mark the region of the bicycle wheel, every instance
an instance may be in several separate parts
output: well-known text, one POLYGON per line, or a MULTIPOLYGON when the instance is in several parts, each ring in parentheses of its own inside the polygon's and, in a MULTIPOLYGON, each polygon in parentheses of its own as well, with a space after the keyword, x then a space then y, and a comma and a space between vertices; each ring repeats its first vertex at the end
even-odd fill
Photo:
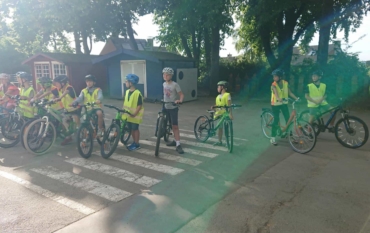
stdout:
POLYGON ((89 124, 82 124, 78 130, 77 133, 77 145, 78 151, 81 157, 85 158, 89 158, 91 156, 93 148, 93 131, 89 124))
POLYGON ((208 140, 209 136, 209 132, 211 128, 211 125, 209 120, 207 116, 199 116, 196 120, 194 126, 194 134, 197 140, 201 142, 204 142, 208 140))
POLYGON ((229 153, 232 153, 233 149, 233 130, 232 121, 230 120, 226 120, 224 123, 224 129, 226 141, 227 146, 229 153))
POLYGON ((128 127, 127 122, 122 123, 124 124, 124 126, 122 130, 120 140, 122 144, 127 145, 127 143, 131 136, 131 129, 128 127))
POLYGON ((312 150, 315 146, 316 142, 316 135, 312 126, 307 122, 300 119, 296 119, 291 123, 287 132, 288 134, 288 139, 291 146, 293 150, 299 153, 303 154, 307 153, 312 150))
MULTIPOLYGON (((319 119, 315 118, 314 119, 311 124, 311 125, 314 129, 315 131, 316 137, 320 134, 321 130, 321 129, 323 126, 322 127, 319 119)), ((300 119, 304 121, 309 122, 310 116, 311 115, 309 111, 310 110, 306 110, 302 112, 301 112, 299 116, 299 120, 300 119)))
POLYGON ((120 139, 120 126, 114 123, 110 125, 110 127, 106 131, 103 138, 101 146, 101 153, 102 157, 106 159, 110 157, 113 154, 117 147, 118 143, 120 139))
POLYGON ((1 136, 0 139, 0 147, 4 148, 8 148, 13 147, 17 144, 19 143, 21 135, 21 129, 25 122, 23 118, 17 119, 19 118, 8 117, 10 118, 5 118, 0 121, 1 136))
POLYGON ((23 137, 24 143, 24 145, 27 151, 36 155, 40 155, 46 153, 51 147, 54 143, 56 138, 56 131, 55 126, 49 121, 47 125, 45 119, 39 119, 34 121, 25 129, 25 133, 23 137))
POLYGON ((165 123, 166 126, 163 134, 164 140, 166 142, 170 141, 169 140, 169 137, 171 134, 172 127, 169 120, 167 119, 165 123))
POLYGON ((261 126, 263 133, 267 138, 271 138, 272 132, 272 127, 274 120, 274 118, 272 112, 268 111, 264 111, 261 116, 261 126))
POLYGON ((158 125, 157 129, 158 128, 156 144, 155 152, 155 156, 158 156, 159 152, 160 140, 163 135, 164 131, 163 133, 164 129, 163 130, 164 126, 164 117, 160 116, 158 120, 157 123, 158 121, 158 125))
POLYGON ((335 126, 334 131, 335 129, 335 136, 338 142, 345 147, 354 149, 362 146, 367 142, 369 135, 368 127, 367 126, 365 122, 358 118, 353 116, 346 116, 346 117, 339 120, 338 121, 335 126))

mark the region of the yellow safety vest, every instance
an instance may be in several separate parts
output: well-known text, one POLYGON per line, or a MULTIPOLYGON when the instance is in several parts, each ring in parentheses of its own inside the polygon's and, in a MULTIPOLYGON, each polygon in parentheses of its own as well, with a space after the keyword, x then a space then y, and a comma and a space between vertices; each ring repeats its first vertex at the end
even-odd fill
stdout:
POLYGON ((4 87, 2 84, 0 87, 0 97, 1 99, 4 95, 5 94, 4 87))
MULTIPOLYGON (((131 95, 129 100, 129 94, 130 90, 127 90, 125 94, 124 105, 123 103, 123 108, 130 111, 130 113, 134 113, 136 110, 138 106, 138 100, 140 95, 142 98, 142 95, 140 91, 136 89, 131 95)), ((144 107, 142 106, 140 111, 139 112, 135 117, 131 117, 130 115, 126 114, 125 113, 122 117, 122 119, 127 119, 128 122, 139 124, 142 123, 143 115, 144 111, 144 107)))
MULTIPOLYGON (((22 115, 25 117, 29 118, 33 118, 34 117, 35 109, 34 107, 27 105, 29 104, 29 100, 20 100, 19 106, 21 110, 22 115)), ((28 99, 32 91, 33 93, 34 91, 34 90, 32 86, 26 90, 22 87, 20 91, 20 96, 27 97, 28 99)))
MULTIPOLYGON (((273 84, 276 88, 278 94, 281 99, 286 98, 284 99, 288 99, 289 90, 288 86, 288 82, 284 80, 282 80, 283 84, 283 86, 282 90, 278 84, 279 83, 273 82, 273 84)), ((281 105, 284 103, 278 101, 275 95, 272 86, 271 88, 271 105, 276 106, 281 105)))
MULTIPOLYGON (((231 93, 226 92, 222 95, 221 99, 218 95, 216 98, 216 106, 228 106, 228 101, 230 94, 231 93)), ((215 118, 225 113, 226 110, 225 109, 221 109, 217 108, 214 117, 215 118)))
MULTIPOLYGON (((99 93, 100 88, 96 88, 93 92, 94 93, 90 94, 87 88, 83 89, 82 91, 84 95, 84 105, 88 104, 86 103, 91 103, 96 101, 98 96, 98 91, 99 93)), ((101 108, 101 104, 98 105, 93 107, 96 108, 101 108)))
MULTIPOLYGON (((310 83, 312 84, 308 84, 309 92, 309 96, 314 100, 318 100, 324 97, 325 96, 326 88, 326 84, 320 83, 320 87, 319 85, 318 89, 314 83, 310 83)), ((308 103, 308 107, 320 107, 317 104, 308 100, 307 99, 308 103)), ((325 101, 324 101, 319 105, 323 106, 329 104, 325 101)))
MULTIPOLYGON (((64 96, 61 100, 62 103, 64 108, 67 112, 71 112, 77 109, 77 108, 70 107, 70 106, 73 102, 76 99, 74 98, 73 98, 68 94, 64 96)), ((69 84, 65 86, 65 87, 60 90, 59 95, 61 96, 65 90, 69 87, 72 87, 73 91, 76 97, 76 94, 74 88, 70 85, 69 84)))
MULTIPOLYGON (((59 103, 52 104, 51 107, 52 108, 56 110, 64 109, 63 108, 63 106, 61 102, 57 102, 59 103)), ((49 101, 55 98, 54 94, 52 93, 48 94, 50 95, 45 96, 45 98, 48 102, 49 101)), ((52 86, 50 90, 52 90, 57 87, 53 86, 52 86)), ((47 90, 42 90, 45 92, 47 92, 47 90)))

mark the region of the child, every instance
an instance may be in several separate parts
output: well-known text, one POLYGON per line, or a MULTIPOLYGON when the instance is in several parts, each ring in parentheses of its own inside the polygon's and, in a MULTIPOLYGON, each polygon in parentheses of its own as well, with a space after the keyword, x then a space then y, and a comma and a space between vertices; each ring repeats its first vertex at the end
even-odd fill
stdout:
POLYGON ((87 87, 81 91, 80 95, 73 101, 72 106, 77 106, 78 104, 83 102, 85 104, 94 102, 100 106, 95 107, 95 113, 98 117, 98 126, 99 128, 97 134, 98 137, 102 137, 104 134, 104 129, 103 122, 104 124, 103 112, 101 109, 101 105, 103 98, 103 94, 101 89, 97 87, 95 87, 96 81, 97 81, 95 76, 91 75, 86 75, 85 78, 86 83, 87 87))
MULTIPOLYGON (((172 79, 174 72, 172 68, 168 67, 167 67, 162 70, 164 81, 163 85, 164 97, 164 102, 173 102, 177 104, 182 103, 184 98, 184 96, 179 85, 176 82, 172 81, 172 79), (176 100, 178 94, 180 100, 176 100)), ((178 110, 179 110, 177 106, 173 106, 173 104, 168 103, 164 105, 164 106, 170 119, 172 124, 172 128, 174 135, 175 141, 173 141, 169 143, 167 143, 167 146, 176 146, 176 150, 179 154, 183 154, 184 152, 180 144, 180 137, 178 123, 178 110)))
MULTIPOLYGON (((231 104, 231 95, 227 91, 229 85, 228 82, 224 81, 221 81, 217 83, 217 90, 219 94, 216 98, 215 104, 217 105, 215 106, 230 106, 231 104)), ((222 146, 222 140, 223 130, 221 126, 218 130, 218 140, 220 140, 213 145, 217 146, 222 146)), ((217 109, 216 113, 215 111, 214 119, 217 120, 221 115, 225 113, 226 109, 217 109)), ((229 116, 231 120, 233 119, 232 112, 232 108, 228 109, 229 113, 229 116)), ((213 105, 212 108, 214 107, 213 105)))
MULTIPOLYGON (((315 117, 320 111, 321 110, 325 112, 330 110, 331 106, 327 103, 326 99, 327 95, 326 88, 326 84, 320 82, 321 78, 323 74, 321 71, 315 71, 312 75, 312 83, 308 84, 305 93, 305 99, 306 97, 308 103, 308 107, 310 111, 310 116, 309 123, 311 124, 313 121, 315 117)), ((335 115, 329 125, 329 132, 334 132, 335 115)))
POLYGON ((10 80, 10 75, 2 73, 1 75, 0 73, 0 80, 1 84, 0 89, 0 106, 5 108, 7 109, 11 109, 15 108, 15 100, 10 98, 11 96, 15 96, 19 95, 19 91, 18 87, 11 83, 10 80))
POLYGON ((134 142, 126 148, 131 151, 135 150, 140 149, 139 138, 140 138, 139 125, 142 121, 144 109, 142 105, 143 101, 142 95, 140 91, 136 89, 135 85, 139 83, 139 77, 134 74, 129 74, 126 76, 126 80, 125 84, 128 89, 125 94, 123 108, 130 111, 130 114, 126 114, 122 117, 127 117, 128 126, 131 130, 131 132, 134 142))
POLYGON ((32 87, 30 83, 33 79, 31 75, 25 72, 18 72, 16 75, 17 79, 21 86, 20 95, 20 101, 19 106, 21 110, 23 117, 24 117, 29 119, 34 117, 35 109, 34 107, 30 106, 30 101, 35 95, 35 91, 33 87, 32 87))
MULTIPOLYGON (((65 75, 59 75, 54 79, 54 83, 57 88, 58 88, 59 92, 59 97, 53 100, 56 102, 61 101, 64 108, 66 112, 66 115, 72 115, 73 118, 76 123, 77 127, 79 127, 80 123, 80 115, 81 109, 79 108, 71 107, 73 102, 76 98, 76 94, 74 88, 70 85, 68 83, 68 77, 65 75)), ((61 144, 63 146, 71 142, 73 137, 69 136, 65 138, 61 144)), ((69 125, 68 121, 68 117, 64 117, 63 120, 63 124, 65 127, 69 125)))
MULTIPOLYGON (((35 98, 30 101, 33 102, 34 100, 41 99, 45 98, 48 102, 49 101, 59 97, 59 93, 57 88, 51 84, 53 84, 53 81, 47 76, 45 76, 40 78, 36 81, 40 84, 42 88, 37 94, 35 98)), ((54 109, 59 110, 63 109, 63 107, 62 103, 59 102, 52 105, 50 106, 54 109)))
POLYGON ((277 145, 275 137, 279 126, 280 118, 280 110, 284 117, 286 124, 289 120, 289 115, 290 117, 288 106, 288 95, 297 100, 298 98, 293 94, 289 88, 288 82, 283 79, 284 71, 280 69, 277 69, 272 72, 273 80, 274 80, 271 86, 271 104, 274 120, 272 127, 272 136, 269 142, 273 145, 277 145), (284 98, 287 101, 283 101, 284 98))

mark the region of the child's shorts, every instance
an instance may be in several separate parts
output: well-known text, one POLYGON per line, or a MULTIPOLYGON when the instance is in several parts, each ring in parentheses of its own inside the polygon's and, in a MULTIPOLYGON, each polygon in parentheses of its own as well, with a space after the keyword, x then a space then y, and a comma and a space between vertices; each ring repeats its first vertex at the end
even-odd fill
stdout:
POLYGON ((130 129, 130 130, 134 131, 139 129, 139 124, 128 122, 127 123, 127 124, 130 129))

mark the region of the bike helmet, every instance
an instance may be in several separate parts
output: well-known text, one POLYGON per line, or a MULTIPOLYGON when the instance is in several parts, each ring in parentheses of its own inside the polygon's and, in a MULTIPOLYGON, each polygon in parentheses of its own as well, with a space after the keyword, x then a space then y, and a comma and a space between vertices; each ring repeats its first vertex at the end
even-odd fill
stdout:
POLYGON ((312 75, 313 76, 314 75, 318 75, 316 76, 322 77, 323 76, 323 72, 321 70, 317 70, 313 72, 312 75))
POLYGON ((273 76, 279 76, 277 77, 282 78, 285 72, 281 69, 275 69, 272 73, 273 76))
POLYGON ((227 81, 219 81, 217 84, 217 86, 223 86, 224 88, 228 88, 229 84, 227 81))
POLYGON ((29 74, 25 72, 17 72, 16 75, 18 78, 23 79, 27 81, 32 81, 32 76, 29 74))
POLYGON ((38 83, 42 85, 47 87, 51 87, 52 85, 52 80, 47 76, 45 76, 40 78, 37 80, 37 84, 38 83))
POLYGON ((68 77, 65 75, 61 75, 57 76, 54 80, 54 81, 62 84, 62 83, 65 84, 68 82, 68 77))
POLYGON ((130 82, 135 85, 136 84, 139 82, 139 77, 137 75, 133 74, 129 74, 126 76, 126 80, 130 82))
POLYGON ((10 79, 10 76, 9 75, 5 73, 1 73, 0 75, 0 79, 10 79))
POLYGON ((95 76, 88 74, 90 75, 85 76, 85 81, 88 80, 92 80, 90 81, 96 82, 97 81, 95 76))
POLYGON ((166 73, 172 75, 174 74, 174 70, 173 69, 169 67, 165 67, 162 71, 162 73, 166 73))

